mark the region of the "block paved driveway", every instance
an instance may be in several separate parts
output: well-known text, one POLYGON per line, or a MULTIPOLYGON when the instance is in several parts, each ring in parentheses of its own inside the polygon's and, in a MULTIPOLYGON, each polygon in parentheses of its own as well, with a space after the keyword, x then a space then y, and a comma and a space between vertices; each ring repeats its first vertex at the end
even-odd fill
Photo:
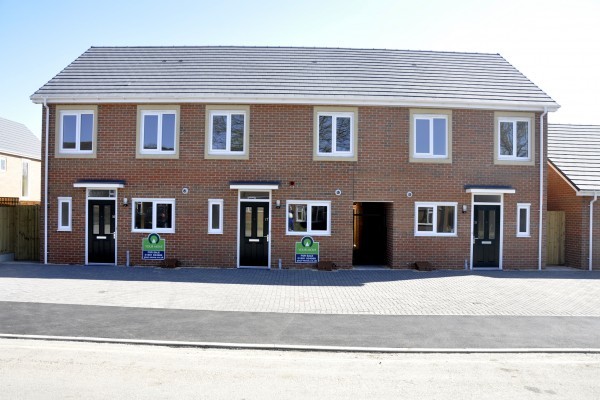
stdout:
POLYGON ((0 263, 0 302, 42 303, 216 311, 284 313, 426 316, 551 316, 600 317, 600 272, 578 271, 501 271, 487 272, 443 271, 423 272, 404 270, 346 270, 329 272, 310 270, 254 270, 181 268, 173 270, 153 268, 134 268, 103 266, 69 266, 16 263, 0 263))

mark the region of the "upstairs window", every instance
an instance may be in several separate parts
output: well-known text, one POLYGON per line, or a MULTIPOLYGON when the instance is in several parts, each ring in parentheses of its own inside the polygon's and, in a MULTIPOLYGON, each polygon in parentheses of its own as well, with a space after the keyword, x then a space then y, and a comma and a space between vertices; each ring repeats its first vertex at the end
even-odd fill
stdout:
POLYGON ((140 153, 145 154, 176 154, 176 130, 177 126, 176 121, 177 114, 175 110, 156 111, 148 110, 144 110, 142 114, 141 143, 140 153))
POLYGON ((353 154, 353 142, 352 138, 353 126, 353 113, 318 113, 318 141, 319 145, 317 155, 342 156, 349 156, 353 154))
POLYGON ((214 110, 210 112, 210 154, 221 154, 242 155, 245 153, 246 131, 246 113, 240 110, 230 111, 214 110))
POLYGON ((414 120, 414 130, 413 134, 414 144, 414 148, 413 157, 418 158, 448 158, 448 121, 446 115, 427 115, 417 114, 413 116, 414 120))
POLYGON ((499 160, 529 161, 531 152, 530 147, 530 120, 525 118, 499 118, 499 122, 498 130, 499 134, 498 147, 499 152, 498 157, 499 160))
POLYGON ((95 127, 94 116, 95 114, 93 110, 63 110, 59 112, 60 118, 60 127, 59 152, 67 154, 93 154, 94 150, 94 137, 95 127))

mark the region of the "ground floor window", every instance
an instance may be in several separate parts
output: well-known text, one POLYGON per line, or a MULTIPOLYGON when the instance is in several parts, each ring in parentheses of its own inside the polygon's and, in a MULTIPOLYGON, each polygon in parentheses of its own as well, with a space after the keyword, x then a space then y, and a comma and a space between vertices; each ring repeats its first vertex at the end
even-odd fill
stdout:
POLYGON ((415 205, 415 236, 456 236, 457 215, 456 212, 457 203, 431 203, 417 202, 415 205))
POLYGON ((517 237, 530 237, 530 203, 517 203, 517 237))
POLYGON ((132 223, 132 232, 148 232, 171 233, 175 233, 175 199, 138 199, 134 198, 132 210, 133 214, 132 223))
POLYGON ((209 225, 208 228, 208 234, 223 234, 223 199, 209 199, 208 220, 209 225))
POLYGON ((306 234, 317 235, 328 235, 332 232, 330 228, 331 222, 331 215, 330 210, 331 206, 331 202, 325 201, 301 201, 291 200, 287 202, 287 235, 302 235, 306 234))
POLYGON ((72 231, 72 197, 58 197, 58 231, 72 231))

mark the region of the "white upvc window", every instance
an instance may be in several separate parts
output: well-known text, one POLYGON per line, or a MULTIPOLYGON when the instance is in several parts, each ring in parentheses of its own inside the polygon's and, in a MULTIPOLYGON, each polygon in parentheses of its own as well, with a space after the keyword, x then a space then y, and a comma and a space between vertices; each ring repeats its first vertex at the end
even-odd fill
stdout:
POLYGON ((85 154, 93 154, 94 134, 95 126, 95 114, 93 110, 72 110, 61 110, 59 114, 61 119, 60 128, 59 153, 85 154))
POLYGON ((140 154, 176 154, 177 130, 177 110, 141 110, 141 127, 140 154))
POLYGON ((58 197, 58 231, 72 231, 72 197, 58 197))
POLYGON ((208 199, 208 234, 223 234, 223 199, 208 199))
POLYGON ((414 145, 413 158, 448 158, 448 119, 447 115, 439 114, 413 114, 413 141, 414 145))
POLYGON ((318 143, 317 156, 333 156, 348 157, 354 155, 354 140, 353 136, 354 130, 354 113, 350 112, 317 112, 318 124, 318 143))
POLYGON ((168 233, 175 233, 175 199, 162 199, 132 198, 132 232, 145 232, 168 233))
POLYGON ((457 236, 457 203, 447 202, 415 202, 415 236, 457 236))
POLYGON ((498 120, 498 160, 531 161, 531 120, 528 118, 522 118, 500 117, 498 120))
POLYGON ((217 155, 242 155, 246 153, 247 133, 247 112, 244 110, 210 110, 209 115, 210 145, 208 154, 217 155))
POLYGON ((314 201, 288 200, 286 206, 287 213, 286 224, 286 233, 289 235, 309 235, 322 236, 331 234, 331 201, 314 201))
POLYGON ((0 157, 0 173, 6 172, 7 168, 7 158, 5 157, 0 157))
POLYGON ((530 211, 531 205, 528 203, 517 203, 517 237, 530 237, 530 211))
POLYGON ((22 174, 21 189, 22 189, 21 193, 21 197, 24 198, 28 198, 29 196, 29 161, 23 159, 22 164, 22 174))

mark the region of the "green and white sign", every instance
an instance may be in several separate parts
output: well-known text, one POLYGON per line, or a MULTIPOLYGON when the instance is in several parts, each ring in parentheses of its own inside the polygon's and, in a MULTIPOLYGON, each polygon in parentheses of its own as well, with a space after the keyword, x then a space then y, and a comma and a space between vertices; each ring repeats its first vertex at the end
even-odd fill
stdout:
POLYGON ((314 241, 312 237, 308 236, 304 236, 300 242, 295 242, 295 263, 319 263, 319 243, 314 241))
POLYGON ((165 239, 161 239, 157 233, 151 233, 148 237, 143 239, 142 244, 142 260, 165 260, 165 253, 166 243, 165 239))

